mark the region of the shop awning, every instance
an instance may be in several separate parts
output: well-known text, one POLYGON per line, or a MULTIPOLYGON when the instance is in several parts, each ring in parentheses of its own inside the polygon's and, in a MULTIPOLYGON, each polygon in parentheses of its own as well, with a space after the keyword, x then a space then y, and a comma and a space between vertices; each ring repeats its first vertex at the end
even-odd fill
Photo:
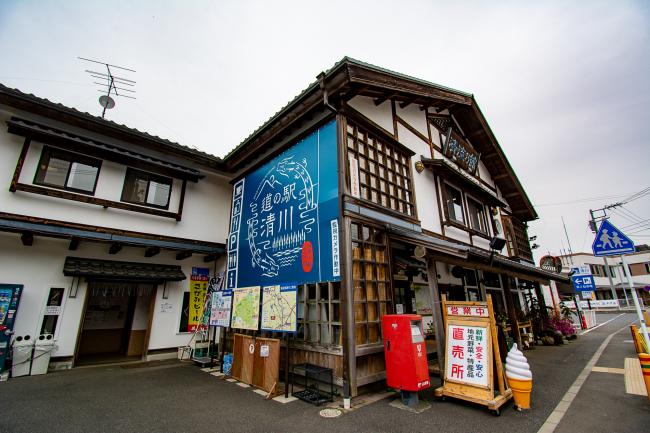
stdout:
POLYGON ((88 279, 139 282, 149 282, 180 281, 187 278, 179 265, 170 265, 130 262, 114 261, 84 258, 74 257, 66 257, 63 272, 65 276, 84 277, 88 279))
POLYGON ((562 283, 570 282, 568 276, 544 270, 531 264, 515 261, 496 253, 492 255, 489 251, 483 250, 475 247, 441 239, 423 233, 388 225, 387 229, 391 238, 404 240, 427 248, 433 257, 442 261, 470 268, 475 268, 497 273, 504 272, 521 278, 544 282, 552 280, 562 283))

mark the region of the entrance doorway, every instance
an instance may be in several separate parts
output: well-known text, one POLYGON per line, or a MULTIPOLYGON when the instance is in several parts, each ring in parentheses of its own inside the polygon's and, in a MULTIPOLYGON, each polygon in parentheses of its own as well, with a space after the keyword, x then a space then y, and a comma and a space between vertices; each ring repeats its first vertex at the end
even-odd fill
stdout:
POLYGON ((146 353, 145 347, 149 322, 151 298, 153 294, 154 284, 137 284, 121 282, 89 282, 86 305, 82 322, 76 360, 76 365, 86 365, 116 362, 122 362, 141 359, 146 353))

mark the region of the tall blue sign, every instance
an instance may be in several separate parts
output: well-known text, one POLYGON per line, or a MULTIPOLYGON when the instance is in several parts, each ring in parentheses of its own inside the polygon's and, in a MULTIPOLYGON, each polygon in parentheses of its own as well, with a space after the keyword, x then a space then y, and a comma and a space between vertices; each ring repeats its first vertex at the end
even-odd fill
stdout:
POLYGON ((231 226, 228 243, 227 287, 231 288, 279 284, 289 282, 302 283, 340 280, 338 213, 339 209, 336 122, 331 121, 248 175, 236 182, 233 188, 231 226))

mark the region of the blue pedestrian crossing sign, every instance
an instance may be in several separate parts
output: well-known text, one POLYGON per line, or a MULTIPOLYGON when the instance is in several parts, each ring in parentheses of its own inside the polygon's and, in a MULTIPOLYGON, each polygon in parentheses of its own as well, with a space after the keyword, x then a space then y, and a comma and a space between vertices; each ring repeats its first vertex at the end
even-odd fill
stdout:
POLYGON ((594 241, 592 245, 592 249, 595 256, 599 256, 620 255, 635 252, 634 242, 630 239, 617 228, 607 220, 603 220, 597 233, 594 241))

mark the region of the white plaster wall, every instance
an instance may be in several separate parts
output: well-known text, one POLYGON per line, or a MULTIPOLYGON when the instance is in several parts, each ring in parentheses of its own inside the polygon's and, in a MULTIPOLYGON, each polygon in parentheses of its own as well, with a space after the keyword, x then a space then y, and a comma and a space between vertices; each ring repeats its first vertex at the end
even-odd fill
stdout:
POLYGON ((347 103, 352 107, 367 117, 387 131, 392 136, 394 132, 393 127, 393 119, 390 101, 386 101, 378 106, 375 106, 373 98, 362 96, 356 96, 347 103))
POLYGON ((450 238, 453 239, 464 242, 468 244, 470 243, 470 238, 468 232, 465 231, 452 226, 445 226, 445 235, 450 238))
POLYGON ((132 323, 131 330, 144 330, 147 328, 148 318, 148 313, 150 302, 150 298, 153 294, 138 296, 136 302, 133 319, 132 323))
POLYGON ((401 125, 398 125, 398 134, 401 143, 408 147, 416 153, 411 159, 411 169, 413 176, 414 186, 418 216, 421 223, 422 228, 433 231, 437 233, 441 233, 441 224, 434 176, 431 170, 425 169, 422 173, 418 173, 415 169, 415 163, 421 159, 421 156, 429 157, 430 153, 428 144, 401 125))
MULTIPOLYGON (((59 321, 56 339, 58 348, 53 352, 53 356, 73 356, 85 298, 87 291, 87 285, 83 277, 79 284, 76 298, 69 298, 72 277, 65 277, 62 271, 66 256, 74 256, 110 260, 181 265, 187 279, 176 283, 168 283, 169 299, 162 299, 163 293, 162 284, 157 290, 149 349, 172 348, 187 344, 192 334, 178 332, 180 319, 182 296, 181 291, 189 291, 189 280, 192 266, 210 268, 212 275, 215 271, 222 272, 224 268, 224 260, 205 264, 200 256, 193 256, 182 261, 175 260, 175 252, 164 251, 152 258, 144 258, 143 248, 125 247, 116 255, 108 255, 108 245, 82 241, 77 251, 68 251, 69 241, 35 236, 33 247, 22 246, 19 234, 0 232, 0 283, 22 284, 24 289, 17 314, 15 329, 16 335, 34 335, 40 330, 47 296, 50 287, 65 287, 64 298, 65 303, 59 321), (162 302, 172 304, 171 312, 160 313, 162 302)), ((140 314, 137 324, 138 329, 146 328, 146 315, 143 328, 140 314)), ((143 309, 148 312, 148 300, 145 296, 143 309)))
MULTIPOLYGON (((421 110, 418 105, 412 104, 404 108, 400 108, 399 104, 396 104, 396 113, 399 117, 403 119, 411 126, 416 129, 419 133, 428 138, 428 132, 426 115, 425 111, 421 110)), ((427 152, 427 157, 429 157, 430 152, 427 152)), ((401 138, 401 133, 397 135, 401 138)), ((427 145, 428 148, 428 142, 427 145)))
MULTIPOLYGON (((8 133, 3 127, 0 132, 0 211, 17 214, 125 230, 137 231, 168 236, 198 240, 225 243, 229 221, 231 189, 227 178, 213 174, 208 174, 197 183, 187 182, 182 221, 136 212, 111 208, 105 209, 100 206, 24 192, 11 193, 8 190, 23 143, 24 138, 8 133)), ((103 161, 99 175, 95 197, 120 202, 126 166, 107 161, 103 161)), ((32 141, 20 178, 21 183, 32 184, 43 145, 32 141)), ((181 180, 174 180, 170 201, 169 211, 177 212, 181 188, 181 180)), ((0 124, 4 125, 11 115, 5 111, 0 111, 0 124)))

